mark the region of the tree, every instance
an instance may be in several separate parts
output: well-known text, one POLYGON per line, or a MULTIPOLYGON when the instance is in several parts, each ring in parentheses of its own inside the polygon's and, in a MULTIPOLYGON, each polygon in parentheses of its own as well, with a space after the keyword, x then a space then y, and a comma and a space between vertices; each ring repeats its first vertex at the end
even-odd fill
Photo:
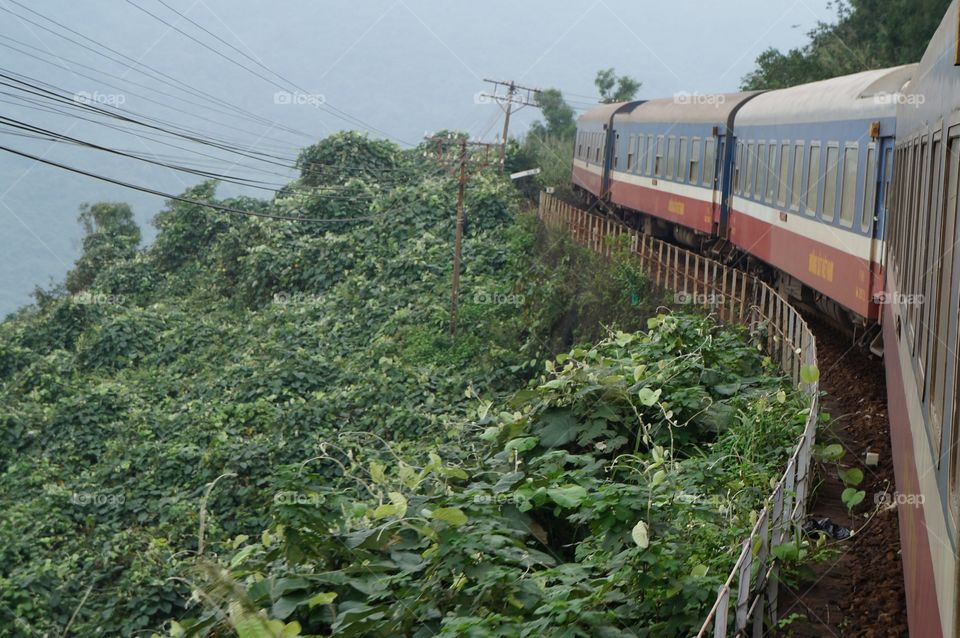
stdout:
POLYGON ((546 123, 535 131, 543 136, 552 136, 562 138, 573 138, 576 129, 575 112, 565 101, 560 90, 556 89, 547 89, 538 93, 538 104, 546 123))
POLYGON ((642 83, 628 76, 617 76, 613 68, 608 68, 597 72, 594 82, 600 93, 602 103, 609 103, 624 102, 632 100, 642 85, 642 83))
POLYGON ((66 288, 71 293, 76 293, 86 289, 92 284, 101 270, 111 264, 134 256, 141 239, 141 232, 133 217, 133 213, 129 205, 122 203, 101 202, 92 205, 83 204, 78 220, 85 232, 82 240, 83 252, 66 278, 66 288))
POLYGON ((949 5, 949 0, 839 0, 835 4, 837 11, 836 23, 830 24, 821 22, 809 32, 810 42, 805 46, 784 53, 774 48, 766 49, 756 60, 757 68, 742 79, 743 90, 758 90, 782 88, 866 70, 900 65, 919 61, 949 5))

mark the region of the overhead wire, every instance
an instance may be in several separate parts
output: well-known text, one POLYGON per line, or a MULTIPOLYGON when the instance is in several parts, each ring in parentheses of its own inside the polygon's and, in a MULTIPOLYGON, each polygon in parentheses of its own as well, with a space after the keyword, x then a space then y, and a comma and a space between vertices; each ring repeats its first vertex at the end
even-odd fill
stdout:
MULTIPOLYGON (((172 110, 209 123, 243 133, 250 134, 249 130, 178 108, 163 102, 106 82, 99 78, 82 73, 63 65, 40 57, 36 54, 25 51, 15 46, 0 42, 0 46, 17 52, 32 59, 66 71, 74 75, 95 81, 107 86, 122 91, 124 95, 131 95, 146 100, 154 105, 172 110)), ((172 96, 148 85, 87 65, 71 60, 66 60, 16 39, 0 33, 0 39, 9 40, 36 52, 79 67, 107 77, 116 79, 136 86, 141 87, 169 98, 176 99, 191 105, 209 109, 208 105, 192 100, 178 96, 172 96)), ((258 147, 271 149, 261 142, 265 140, 283 146, 285 150, 289 150, 291 143, 264 135, 259 138, 257 143, 258 147)), ((220 109, 210 109, 214 112, 232 116, 234 115, 220 109)))
MULTIPOLYGON (((310 94, 307 90, 270 69, 261 63, 256 63, 286 83, 282 84, 243 64, 183 30, 177 26, 136 3, 132 0, 126 0, 127 3, 173 30, 238 67, 278 88, 288 92, 292 86, 297 91, 303 94, 310 94)), ((325 101, 312 101, 311 105, 344 121, 354 126, 359 125, 388 138, 393 139, 409 146, 415 145, 395 138, 388 133, 344 111, 325 101)), ((177 15, 184 16, 174 10, 177 15)))
POLYGON ((344 218, 331 218, 321 219, 305 217, 297 217, 248 211, 229 206, 176 195, 98 174, 5 146, 0 145, 0 150, 44 164, 126 188, 165 198, 169 200, 201 206, 229 214, 285 221, 312 223, 339 223, 374 220, 386 216, 386 211, 373 215, 344 218))
POLYGON ((13 11, 7 7, 0 5, 0 11, 4 11, 57 37, 123 66, 172 88, 212 101, 272 129, 282 130, 311 139, 319 139, 319 136, 292 128, 254 113, 201 89, 196 88, 180 80, 95 40, 23 4, 17 0, 6 0, 62 29, 96 45, 129 62, 120 61, 93 48, 13 11))

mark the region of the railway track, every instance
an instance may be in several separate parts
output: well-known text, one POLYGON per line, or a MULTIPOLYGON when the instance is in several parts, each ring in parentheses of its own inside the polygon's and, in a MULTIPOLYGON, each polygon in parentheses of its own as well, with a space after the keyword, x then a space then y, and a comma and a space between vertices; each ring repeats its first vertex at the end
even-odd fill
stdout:
POLYGON ((817 438, 823 443, 839 442, 846 451, 844 463, 864 470, 864 480, 860 487, 868 495, 851 517, 840 499, 844 485, 835 473, 819 466, 817 482, 808 510, 816 518, 828 517, 836 523, 857 531, 850 539, 831 544, 840 553, 815 564, 795 582, 782 584, 780 615, 784 619, 796 613, 796 620, 783 628, 783 635, 819 637, 825 636, 877 638, 908 636, 906 606, 897 509, 882 506, 895 489, 883 363, 860 348, 851 346, 849 338, 838 335, 832 327, 814 317, 806 318, 816 338, 821 369, 820 387, 824 394, 820 408, 832 417, 829 430, 817 438), (877 453, 879 461, 876 467, 866 467, 865 456, 868 451, 877 453))

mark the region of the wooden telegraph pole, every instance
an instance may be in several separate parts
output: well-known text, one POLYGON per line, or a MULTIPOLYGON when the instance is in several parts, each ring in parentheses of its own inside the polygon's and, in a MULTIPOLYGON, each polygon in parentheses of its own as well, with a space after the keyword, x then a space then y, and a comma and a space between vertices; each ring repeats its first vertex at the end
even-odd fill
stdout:
POLYGON ((455 174, 458 182, 458 193, 456 214, 450 320, 450 334, 455 337, 457 333, 463 231, 465 216, 465 196, 466 186, 471 176, 470 170, 476 172, 497 162, 490 159, 490 151, 496 149, 496 145, 487 143, 470 142, 466 138, 452 137, 431 139, 438 144, 438 160, 445 162, 445 149, 451 146, 457 148, 451 172, 455 174))
POLYGON ((501 162, 505 162, 505 157, 510 121, 512 112, 517 111, 526 106, 539 106, 539 99, 540 89, 522 86, 513 81, 501 81, 486 79, 484 81, 493 84, 493 93, 483 92, 482 95, 495 101, 505 111, 504 123, 502 135, 500 156, 501 162), (505 92, 499 92, 502 86, 505 92))

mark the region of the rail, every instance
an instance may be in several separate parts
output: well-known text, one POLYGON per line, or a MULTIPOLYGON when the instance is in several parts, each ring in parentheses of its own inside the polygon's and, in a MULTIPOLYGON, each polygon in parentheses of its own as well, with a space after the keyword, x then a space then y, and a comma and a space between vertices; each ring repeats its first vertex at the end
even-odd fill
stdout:
POLYGON ((538 215, 546 226, 556 228, 566 228, 574 240, 605 256, 611 256, 627 235, 630 252, 638 258, 655 287, 666 288, 686 296, 689 302, 710 310, 722 321, 742 323, 763 340, 767 352, 796 385, 809 396, 810 403, 803 432, 782 476, 768 497, 748 538, 742 541, 738 558, 696 637, 703 638, 711 634, 716 638, 725 638, 732 627, 734 636, 763 636, 765 621, 773 628, 778 620, 778 563, 772 550, 776 546, 795 541, 806 513, 810 468, 818 418, 819 394, 815 371, 817 362, 815 339, 801 315, 767 284, 741 271, 627 227, 614 220, 581 210, 545 193, 541 193, 538 215))

